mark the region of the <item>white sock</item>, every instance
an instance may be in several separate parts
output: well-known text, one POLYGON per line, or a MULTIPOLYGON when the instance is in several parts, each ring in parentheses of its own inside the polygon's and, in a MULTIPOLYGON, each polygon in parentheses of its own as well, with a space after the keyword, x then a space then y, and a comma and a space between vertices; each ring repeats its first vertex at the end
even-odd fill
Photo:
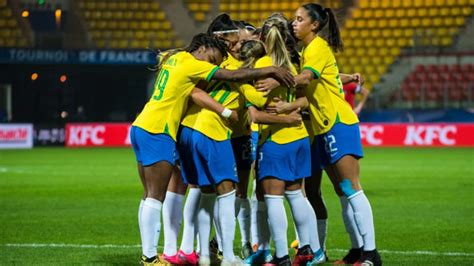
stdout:
POLYGON ((269 250, 270 248, 270 231, 268 223, 268 219, 267 206, 265 202, 263 201, 256 201, 258 202, 257 211, 257 228, 258 238, 259 242, 257 242, 259 251, 260 250, 269 250))
POLYGON ((240 202, 240 207, 237 215, 237 219, 238 219, 241 236, 241 240, 242 246, 247 243, 250 242, 250 213, 251 211, 249 199, 247 198, 242 199, 238 200, 236 199, 236 206, 238 201, 239 202, 240 202))
POLYGON ((364 251, 370 251, 376 249, 375 240, 375 232, 374 227, 373 216, 371 206, 367 198, 362 190, 356 193, 348 198, 349 202, 352 207, 354 211, 354 216, 359 232, 362 236, 364 245, 364 251))
POLYGON ((257 247, 259 242, 258 236, 257 223, 257 217, 258 201, 256 197, 255 190, 255 183, 254 186, 251 199, 251 206, 250 221, 250 225, 251 237, 252 245, 253 247, 256 243, 257 247))
POLYGON ((364 245, 363 239, 358 230, 354 217, 354 213, 352 208, 349 202, 345 196, 341 196, 340 199, 341 207, 342 211, 342 215, 346 231, 349 235, 351 243, 351 248, 355 249, 360 248, 364 245))
MULTIPOLYGON (((312 231, 317 231, 315 230, 318 226, 317 221, 317 217, 315 212, 311 204, 308 199, 309 198, 305 198, 307 208, 308 212, 311 216, 312 217, 310 223, 311 221, 310 227, 312 231)), ((317 232, 318 234, 311 233, 309 241, 310 241, 310 246, 313 251, 314 252, 319 251, 317 250, 321 248, 319 232, 317 232)))
MULTIPOLYGON (((298 233, 299 247, 302 247, 310 244, 310 234, 316 235, 317 231, 310 227, 315 225, 316 217, 310 213, 307 207, 307 202, 302 193, 301 190, 296 190, 294 191, 286 191, 285 194, 290 206, 295 226, 298 233)), ((319 241, 318 246, 319 248, 319 241)))
POLYGON ((219 216, 219 212, 218 203, 217 200, 214 206, 213 217, 213 222, 215 230, 215 238, 218 244, 218 248, 222 253, 222 240, 221 236, 222 236, 221 232, 221 228, 219 222, 218 224, 219 216))
POLYGON ((198 213, 197 218, 199 235, 200 249, 200 256, 205 257, 210 257, 209 244, 209 240, 212 220, 216 195, 213 193, 209 194, 205 193, 201 193, 201 197, 200 200, 198 213))
POLYGON ((164 247, 163 254, 170 256, 174 256, 177 252, 177 242, 183 213, 182 212, 183 205, 184 195, 178 194, 173 192, 167 191, 165 199, 163 203, 163 210, 162 217, 163 221, 164 239, 164 247))
POLYGON ((142 232, 143 228, 141 218, 141 214, 143 209, 143 205, 145 201, 146 200, 142 199, 140 201, 138 212, 138 222, 140 234, 140 239, 142 239, 142 232))
POLYGON ((142 230, 141 237, 142 235, 142 252, 146 257, 150 258, 157 255, 157 246, 160 233, 161 221, 161 215, 162 203, 156 199, 150 198, 146 198, 144 202, 143 207, 141 214, 142 230))
POLYGON ((236 199, 235 190, 222 195, 217 196, 217 200, 219 212, 219 220, 218 220, 221 230, 222 247, 223 255, 224 259, 228 261, 233 261, 234 259, 233 245, 235 234, 235 203, 236 199))
POLYGON ((326 244, 325 246, 326 241, 327 231, 327 219, 318 219, 317 222, 318 235, 319 239, 320 247, 324 250, 326 250, 326 244))
POLYGON ((184 207, 183 214, 183 230, 181 243, 180 248, 185 254, 190 254, 194 249, 194 241, 197 231, 195 230, 197 223, 196 223, 201 193, 199 188, 190 188, 187 197, 184 207))
POLYGON ((271 235, 274 241, 275 247, 275 254, 277 258, 281 258, 288 255, 287 230, 288 225, 286 213, 284 206, 283 200, 284 196, 272 195, 264 195, 265 202, 267 206, 268 220, 268 224, 270 229, 271 235))

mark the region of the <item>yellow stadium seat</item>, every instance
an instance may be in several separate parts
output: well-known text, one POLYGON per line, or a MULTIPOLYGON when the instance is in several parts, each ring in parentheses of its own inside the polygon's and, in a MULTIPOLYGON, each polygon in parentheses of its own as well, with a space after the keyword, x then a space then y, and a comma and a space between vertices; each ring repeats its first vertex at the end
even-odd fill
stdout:
POLYGON ((365 18, 372 18, 374 15, 374 13, 372 9, 364 9, 366 10, 361 10, 362 14, 362 17, 365 18))
POLYGON ((198 12, 194 14, 194 18, 195 20, 200 22, 204 22, 206 17, 204 12, 198 12))
POLYGON ((140 24, 140 28, 144 30, 149 30, 150 28, 150 22, 148 21, 142 21, 140 24))
MULTIPOLYGON (((469 6, 464 6, 462 9, 462 14, 465 16, 470 16, 472 13, 472 8, 469 6)), ((471 5, 474 5, 474 3, 471 3, 471 5)), ((473 2, 474 2, 474 0, 470 0, 473 2)))
POLYGON ((417 10, 415 9, 406 9, 406 17, 416 17, 417 15, 417 10))
POLYGON ((442 7, 444 8, 440 8, 439 10, 440 12, 440 16, 449 16, 450 14, 450 8, 442 7))
POLYGON ((355 21, 350 19, 346 21, 345 26, 346 28, 351 29, 349 28, 354 28, 355 26, 355 21))
POLYGON ((356 28, 357 28, 361 29, 366 27, 366 20, 362 19, 358 19, 355 24, 356 28))
POLYGON ((97 9, 103 10, 107 9, 107 3, 102 1, 98 2, 96 4, 97 9))
POLYGON ((389 22, 389 27, 393 28, 397 28, 399 24, 400 24, 398 19, 394 18, 395 19, 390 19, 389 22))
POLYGON ((368 18, 366 27, 370 29, 376 28, 377 26, 377 20, 373 19, 369 19, 368 18))
POLYGON ((433 17, 439 17, 439 9, 437 8, 432 8, 434 7, 428 9, 428 16, 433 17))
POLYGON ((105 8, 112 10, 118 9, 119 6, 117 2, 113 1, 109 1, 111 2, 107 2, 107 7, 105 8))
POLYGON ((384 11, 380 9, 376 9, 374 12, 374 17, 377 18, 383 18, 384 16, 384 11))
POLYGON ((460 16, 456 17, 455 18, 455 23, 453 23, 457 26, 463 26, 465 23, 465 18, 463 17, 458 17, 460 16))
POLYGON ((106 28, 107 26, 107 22, 102 20, 97 22, 97 27, 98 29, 102 29, 102 30, 106 28))
POLYGON ((96 3, 92 1, 87 1, 85 5, 86 9, 92 10, 96 9, 96 3))
POLYGON ((421 21, 420 18, 414 18, 411 20, 411 24, 412 28, 417 28, 421 25, 421 21))
POLYGON ((400 25, 400 27, 404 28, 409 27, 411 26, 410 21, 409 19, 405 18, 401 18, 399 19, 400 25))
POLYGON ((157 13, 156 14, 156 19, 161 20, 166 20, 166 16, 165 12, 161 11, 157 13))
MULTIPOLYGON (((385 9, 384 16, 388 18, 394 17, 395 15, 395 10, 393 9, 385 9)), ((388 3, 388 1, 383 1, 381 1, 385 3, 386 2, 388 3)))
POLYGON ((371 0, 360 0, 359 2, 359 6, 362 8, 366 8, 369 7, 369 4, 371 0))
POLYGON ((106 46, 106 41, 103 39, 99 39, 101 40, 96 40, 95 43, 98 48, 105 48, 106 46))
POLYGON ((380 5, 379 1, 370 1, 369 3, 369 7, 373 9, 376 9, 380 7, 380 5))
POLYGON ((428 15, 428 9, 424 8, 418 8, 416 9, 417 13, 417 16, 420 17, 424 17, 428 15))
POLYGON ((441 45, 444 46, 450 46, 452 43, 452 38, 448 38, 450 37, 446 38, 442 38, 441 41, 441 45))
POLYGON ((388 26, 388 20, 384 19, 379 19, 378 22, 378 27, 384 29, 388 26))
POLYGON ((360 9, 356 9, 354 10, 353 10, 352 14, 352 18, 357 19, 357 18, 361 18, 363 17, 362 14, 362 10, 360 9))
POLYGON ((421 24, 423 27, 428 27, 432 25, 432 23, 431 18, 427 17, 424 17, 423 19, 422 17, 421 24))
POLYGON ((395 16, 398 18, 402 18, 406 16, 406 14, 405 9, 400 8, 396 9, 395 14, 395 16))

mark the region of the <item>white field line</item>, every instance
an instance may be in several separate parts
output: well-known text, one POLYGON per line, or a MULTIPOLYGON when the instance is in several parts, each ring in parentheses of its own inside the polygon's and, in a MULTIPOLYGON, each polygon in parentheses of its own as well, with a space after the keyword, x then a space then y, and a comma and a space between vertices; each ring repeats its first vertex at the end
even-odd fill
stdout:
MULTIPOLYGON (((37 243, 9 243, 3 245, 6 247, 31 248, 70 248, 93 249, 133 249, 140 248, 142 245, 124 245, 106 244, 102 245, 84 244, 76 244, 54 243, 47 244, 37 243)), ((446 252, 424 251, 419 250, 411 251, 403 251, 383 250, 379 250, 380 253, 392 254, 405 255, 417 255, 440 256, 465 256, 469 257, 474 256, 474 253, 458 252, 446 252)), ((348 250, 342 249, 329 249, 330 252, 345 252, 348 250)), ((159 248, 163 248, 160 245, 159 248)))

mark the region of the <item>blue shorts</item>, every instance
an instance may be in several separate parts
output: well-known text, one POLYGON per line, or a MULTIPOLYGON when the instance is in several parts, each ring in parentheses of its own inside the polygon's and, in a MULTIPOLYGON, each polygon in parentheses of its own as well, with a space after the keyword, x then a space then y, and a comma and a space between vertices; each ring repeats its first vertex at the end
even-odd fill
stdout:
POLYGON ((136 156, 136 160, 144 166, 148 166, 161 161, 166 161, 175 166, 175 162, 179 159, 178 153, 176 147, 176 142, 169 135, 160 133, 161 134, 153 134, 141 128, 134 126, 132 126, 130 134, 130 138, 132 146, 136 156))
POLYGON ((260 146, 259 146, 257 171, 258 181, 259 181, 267 177, 274 177, 280 180, 292 182, 298 179, 309 177, 311 174, 311 159, 310 142, 308 137, 285 144, 278 144, 272 141, 267 141, 260 146))
POLYGON ((326 166, 334 164, 345 155, 351 155, 359 159, 363 157, 363 153, 359 128, 359 124, 348 125, 341 123, 336 123, 329 131, 323 134, 315 136, 311 149, 312 164, 313 172, 318 171, 326 166))
POLYGON ((251 164, 252 163, 251 156, 251 141, 250 136, 244 136, 246 135, 235 138, 232 138, 231 141, 235 159, 236 161, 237 169, 240 170, 250 170, 251 164))
POLYGON ((257 150, 259 138, 259 132, 257 131, 251 131, 250 142, 250 151, 251 149, 250 158, 251 162, 252 162, 256 161, 257 157, 257 150))
POLYGON ((230 140, 220 141, 216 141, 197 131, 187 127, 183 127, 181 131, 178 148, 181 156, 181 170, 184 182, 195 185, 202 186, 216 185, 225 180, 229 180, 238 183, 235 159, 233 154, 232 145, 230 140))

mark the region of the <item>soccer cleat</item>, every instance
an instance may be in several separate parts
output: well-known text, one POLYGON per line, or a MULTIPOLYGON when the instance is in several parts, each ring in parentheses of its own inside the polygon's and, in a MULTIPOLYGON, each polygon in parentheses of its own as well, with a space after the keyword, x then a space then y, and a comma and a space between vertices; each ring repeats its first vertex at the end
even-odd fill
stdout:
POLYGON ((246 265, 260 265, 264 264, 273 260, 273 256, 271 254, 270 250, 257 250, 255 253, 248 257, 243 260, 243 264, 246 265))
POLYGON ((349 250, 349 251, 343 258, 334 262, 334 265, 338 265, 353 264, 357 262, 361 257, 362 253, 362 248, 353 248, 349 250))
POLYGON ((299 242, 296 238, 295 240, 291 242, 290 247, 291 248, 295 249, 297 251, 299 246, 299 242))
POLYGON ((321 264, 325 263, 327 261, 325 253, 321 250, 323 249, 319 249, 314 255, 312 259, 306 263, 306 266, 309 266, 321 264))
POLYGON ((310 245, 306 245, 300 248, 299 248, 292 263, 293 266, 302 266, 306 265, 306 263, 312 260, 314 256, 313 252, 311 249, 310 245))
POLYGON ((380 266, 382 265, 382 261, 380 255, 376 249, 375 250, 369 251, 364 251, 363 250, 362 255, 360 258, 357 262, 352 265, 357 266, 380 266))
POLYGON ((155 257, 147 258, 147 257, 143 255, 140 262, 140 265, 147 266, 170 266, 171 264, 167 262, 161 261, 158 257, 154 256, 155 257))
POLYGON ((162 262, 167 262, 174 265, 179 263, 178 255, 176 254, 172 256, 165 255, 164 253, 159 256, 159 257, 162 262))
POLYGON ((265 263, 261 265, 265 266, 291 266, 292 264, 290 259, 288 255, 283 256, 285 257, 280 258, 276 258, 276 255, 274 258, 271 262, 265 263))
POLYGON ((185 253, 181 250, 179 250, 176 256, 176 263, 172 263, 174 264, 183 265, 197 265, 199 261, 199 257, 194 250, 191 254, 187 254, 185 253))
POLYGON ((251 256, 254 252, 250 243, 248 242, 244 244, 241 249, 241 255, 242 259, 245 259, 251 256))

